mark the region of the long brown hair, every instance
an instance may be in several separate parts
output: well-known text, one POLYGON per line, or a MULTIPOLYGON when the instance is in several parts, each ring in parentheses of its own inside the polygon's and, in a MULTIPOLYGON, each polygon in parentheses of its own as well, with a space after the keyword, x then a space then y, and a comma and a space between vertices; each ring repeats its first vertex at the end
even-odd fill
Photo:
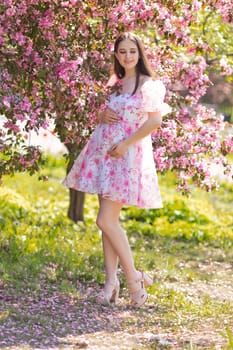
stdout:
MULTIPOLYGON (((138 35, 134 34, 130 32, 125 32, 121 34, 117 37, 117 38, 114 45, 114 53, 117 53, 119 45, 123 40, 128 39, 130 40, 137 46, 139 54, 139 58, 138 62, 136 66, 136 80, 134 90, 132 94, 132 95, 136 92, 139 85, 139 79, 141 74, 144 75, 151 77, 154 77, 154 74, 147 57, 146 58, 145 50, 143 46, 142 42, 138 35)), ((118 79, 122 79, 125 75, 125 71, 124 67, 121 66, 118 60, 114 54, 113 68, 114 72, 118 78, 118 79)))

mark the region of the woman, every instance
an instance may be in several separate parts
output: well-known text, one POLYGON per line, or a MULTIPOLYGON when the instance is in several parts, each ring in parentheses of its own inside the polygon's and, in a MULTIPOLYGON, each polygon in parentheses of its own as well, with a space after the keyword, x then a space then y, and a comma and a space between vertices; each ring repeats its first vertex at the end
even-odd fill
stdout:
POLYGON ((119 281, 117 277, 118 257, 124 270, 129 289, 131 304, 136 307, 141 307, 148 297, 145 287, 151 285, 153 281, 148 275, 136 269, 134 263, 132 254, 126 234, 119 222, 120 211, 123 205, 133 205, 143 208, 161 208, 162 206, 153 157, 151 133, 161 125, 162 116, 170 112, 170 107, 163 102, 165 94, 165 88, 162 82, 158 80, 153 80, 153 73, 146 57, 140 38, 132 33, 122 33, 116 40, 114 48, 114 74, 110 80, 113 92, 105 109, 100 112, 98 117, 99 123, 90 139, 76 160, 70 172, 64 181, 65 186, 81 191, 91 193, 97 193, 99 198, 99 210, 96 223, 102 232, 103 249, 105 266, 105 286, 100 301, 106 303, 112 301, 116 302, 119 294, 119 281))

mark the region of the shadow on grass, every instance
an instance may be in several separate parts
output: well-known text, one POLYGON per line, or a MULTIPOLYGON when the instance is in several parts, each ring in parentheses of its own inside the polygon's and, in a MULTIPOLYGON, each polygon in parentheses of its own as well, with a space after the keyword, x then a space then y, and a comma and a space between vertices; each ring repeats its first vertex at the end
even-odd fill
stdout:
POLYGON ((95 297, 101 287, 96 274, 95 282, 84 280, 83 274, 68 276, 70 271, 66 271, 62 274, 57 265, 51 262, 46 264, 45 259, 37 260, 37 264, 32 264, 33 260, 19 259, 17 265, 10 264, 5 270, 5 274, 0 282, 0 349, 10 350, 17 349, 23 350, 34 349, 119 349, 124 350, 147 349, 191 349, 193 345, 197 349, 215 349, 215 345, 223 344, 224 340, 219 334, 220 330, 224 333, 224 328, 220 324, 225 320, 229 326, 232 324, 231 303, 232 288, 229 288, 229 303, 226 299, 227 282, 232 280, 230 276, 232 268, 226 256, 223 263, 219 262, 220 251, 207 253, 207 246, 201 251, 199 246, 199 257, 186 247, 186 254, 190 253, 189 258, 176 248, 172 254, 172 248, 157 257, 158 273, 155 283, 151 288, 151 298, 141 310, 134 310, 127 305, 127 291, 121 287, 121 305, 102 306, 95 303, 95 297), (217 323, 216 314, 221 320, 217 323), (175 261, 175 256, 182 265, 175 261))
POLYGON ((135 312, 137 316, 141 315, 142 319, 144 313, 156 311, 156 306, 151 304, 142 308, 140 311, 133 311, 125 302, 119 305, 102 306, 95 303, 95 296, 97 292, 93 283, 89 283, 84 287, 79 281, 75 286, 76 292, 68 293, 60 290, 58 283, 54 284, 38 280, 36 285, 32 289, 26 284, 16 291, 13 286, 2 284, 0 290, 0 348, 16 347, 21 349, 32 348, 62 348, 66 346, 74 346, 77 348, 84 348, 88 346, 86 342, 81 340, 80 336, 87 334, 98 337, 98 333, 104 332, 108 333, 119 332, 123 330, 124 318, 135 312), (71 339, 72 344, 68 341, 71 339))
MULTIPOLYGON (((33 291, 25 289, 16 294, 15 290, 11 288, 3 288, 0 295, 2 307, 2 318, 0 328, 1 339, 0 342, 0 347, 11 346, 29 345, 31 347, 56 347, 61 345, 65 345, 61 338, 71 335, 79 335, 87 333, 93 333, 108 329, 113 332, 119 328, 118 310, 110 307, 101 307, 96 305, 91 298, 90 294, 82 295, 80 287, 76 287, 79 295, 68 295, 60 291, 57 286, 51 285, 41 285, 39 289, 33 291)), ((91 293, 90 288, 89 289, 88 293, 91 293)))

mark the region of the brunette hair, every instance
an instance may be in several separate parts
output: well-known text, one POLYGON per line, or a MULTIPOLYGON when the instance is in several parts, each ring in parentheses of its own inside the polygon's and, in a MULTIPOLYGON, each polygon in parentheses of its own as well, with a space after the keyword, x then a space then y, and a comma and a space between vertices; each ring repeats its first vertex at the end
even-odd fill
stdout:
MULTIPOLYGON (((139 58, 138 62, 136 66, 136 78, 135 87, 133 92, 132 95, 136 92, 139 85, 139 79, 141 74, 151 77, 155 77, 151 67, 147 57, 146 58, 145 50, 143 46, 142 42, 138 35, 134 34, 130 32, 125 32, 121 34, 117 37, 117 38, 114 45, 114 53, 117 53, 120 42, 125 41, 123 40, 128 39, 130 40, 137 46, 139 54, 139 58)), ((122 79, 125 75, 125 70, 120 64, 118 60, 114 54, 113 70, 118 78, 118 79, 122 79)))

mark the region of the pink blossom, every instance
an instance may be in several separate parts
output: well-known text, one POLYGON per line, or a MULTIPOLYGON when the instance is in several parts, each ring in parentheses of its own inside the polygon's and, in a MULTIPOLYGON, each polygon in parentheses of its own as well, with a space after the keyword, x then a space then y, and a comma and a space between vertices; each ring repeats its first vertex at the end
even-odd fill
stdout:
POLYGON ((10 97, 4 96, 2 99, 2 104, 9 109, 11 108, 11 104, 12 98, 10 97))
POLYGON ((13 17, 14 16, 16 12, 15 7, 11 6, 13 7, 8 8, 6 11, 6 15, 10 17, 13 17))
POLYGON ((233 69, 227 62, 225 58, 221 58, 220 60, 221 74, 224 75, 228 75, 226 76, 230 75, 228 76, 232 75, 233 71, 233 69))
POLYGON ((22 101, 21 103, 20 101, 19 107, 20 109, 26 112, 30 111, 31 107, 31 103, 28 97, 24 97, 22 101))
POLYGON ((15 119, 20 121, 24 121, 28 118, 24 115, 25 114, 19 113, 14 115, 15 119))
POLYGON ((50 28, 53 24, 53 19, 48 17, 43 17, 45 18, 40 18, 39 21, 39 26, 43 27, 44 28, 50 28))
POLYGON ((19 126, 14 123, 13 122, 9 120, 10 121, 5 122, 3 125, 3 127, 8 129, 12 131, 16 134, 20 132, 20 130, 19 126))
POLYGON ((62 39, 66 39, 68 34, 68 31, 63 27, 61 27, 57 30, 59 30, 59 33, 62 39))
POLYGON ((14 37, 16 41, 17 41, 19 45, 24 45, 26 41, 26 37, 20 32, 17 32, 14 37))
POLYGON ((28 56, 32 53, 33 48, 32 45, 33 45, 32 42, 28 42, 27 45, 25 52, 25 55, 28 56))
POLYGON ((13 4, 13 0, 4 0, 4 5, 8 7, 12 5, 13 4))
MULTIPOLYGON (((119 32, 116 24, 123 30, 136 30, 143 33, 147 53, 155 71, 167 87, 166 101, 173 106, 173 113, 164 119, 162 127, 153 135, 154 155, 158 170, 163 171, 170 169, 182 173, 180 180, 184 191, 188 191, 186 180, 191 177, 200 185, 211 188, 210 173, 205 162, 207 154, 214 162, 217 158, 222 164, 226 161, 219 156, 232 152, 233 141, 229 138, 225 139, 222 135, 225 124, 222 119, 215 111, 200 104, 200 99, 206 92, 211 83, 207 74, 207 66, 204 54, 210 52, 214 58, 215 48, 201 38, 191 35, 190 28, 196 25, 198 11, 210 11, 221 15, 224 21, 232 22, 231 9, 232 5, 230 1, 222 0, 204 2, 195 0, 174 9, 165 2, 160 1, 150 2, 144 0, 116 2, 110 6, 106 3, 98 6, 96 1, 90 6, 85 1, 69 0, 61 2, 44 0, 43 7, 38 0, 20 1, 4 0, 0 29, 0 40, 2 56, 0 78, 0 89, 3 96, 0 100, 1 107, 9 122, 5 124, 6 132, 16 133, 21 123, 26 122, 28 129, 37 129, 42 125, 46 130, 48 126, 48 117, 56 121, 56 132, 64 142, 72 145, 85 143, 95 126, 96 115, 100 109, 105 108, 108 92, 102 88, 107 84, 113 46, 113 40, 119 32), (148 35, 147 26, 151 27, 152 37, 148 35), (103 18, 108 22, 108 26, 104 23, 103 18)), ((229 59, 218 53, 219 60, 215 65, 223 75, 232 75, 232 68, 229 64, 229 59)), ((40 154, 28 149, 29 157, 24 156, 24 168, 36 166, 36 158, 40 154)))

